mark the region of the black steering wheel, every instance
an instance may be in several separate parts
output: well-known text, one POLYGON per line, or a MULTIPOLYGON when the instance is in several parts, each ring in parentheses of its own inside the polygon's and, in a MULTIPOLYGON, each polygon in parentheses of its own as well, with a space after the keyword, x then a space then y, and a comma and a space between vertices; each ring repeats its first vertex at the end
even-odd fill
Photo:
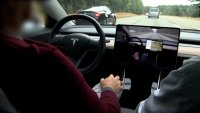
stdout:
POLYGON ((83 73, 87 73, 91 71, 97 67, 101 60, 104 54, 106 45, 105 36, 104 32, 101 26, 96 20, 91 17, 84 15, 72 15, 68 16, 59 21, 53 29, 51 33, 49 41, 50 41, 50 43, 61 48, 64 53, 71 58, 73 62, 79 70, 83 73), (89 22, 93 24, 97 31, 100 37, 100 39, 95 41, 94 39, 90 38, 90 36, 86 34, 79 33, 63 34, 61 33, 61 29, 66 23, 71 21, 74 20, 78 20, 76 19, 81 19, 89 22), (81 63, 89 51, 92 51, 90 50, 97 51, 97 54, 92 63, 91 62, 88 66, 82 67, 80 68, 81 63))
POLYGON ((129 39, 130 42, 129 43, 130 45, 139 47, 143 48, 144 45, 143 44, 142 40, 140 38, 136 37, 131 37, 130 41, 129 39), (138 44, 137 45, 136 40, 138 40, 140 44, 138 44))

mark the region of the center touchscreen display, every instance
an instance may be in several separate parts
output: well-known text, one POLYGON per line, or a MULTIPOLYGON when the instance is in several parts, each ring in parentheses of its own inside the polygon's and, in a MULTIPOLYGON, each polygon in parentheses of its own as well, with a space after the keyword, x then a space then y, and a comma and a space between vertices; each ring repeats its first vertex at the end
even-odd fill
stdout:
POLYGON ((127 64, 140 65, 145 66, 149 66, 157 68, 165 68, 174 69, 176 66, 177 57, 179 41, 180 33, 180 29, 178 28, 149 27, 145 26, 122 25, 121 25, 117 25, 115 44, 114 53, 114 57, 115 61, 116 61, 127 64))

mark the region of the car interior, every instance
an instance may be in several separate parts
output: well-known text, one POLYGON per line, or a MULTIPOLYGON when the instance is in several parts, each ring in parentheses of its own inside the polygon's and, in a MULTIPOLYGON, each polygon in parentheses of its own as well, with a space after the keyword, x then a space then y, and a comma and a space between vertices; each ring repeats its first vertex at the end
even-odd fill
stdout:
MULTIPOLYGON (((124 82, 125 87, 120 100, 120 107, 134 110, 140 102, 146 99, 154 90, 159 89, 160 82, 173 70, 182 66, 184 60, 188 59, 194 56, 200 55, 200 29, 186 29, 176 27, 152 25, 139 25, 123 23, 116 23, 116 25, 101 25, 93 18, 89 16, 81 14, 69 14, 62 6, 58 0, 50 0, 48 1, 40 1, 39 4, 43 9, 45 17, 45 21, 42 26, 41 24, 31 20, 24 25, 23 30, 23 36, 25 39, 29 39, 45 43, 51 44, 59 48, 65 55, 70 57, 71 60, 83 74, 86 81, 92 87, 99 83, 100 79, 106 77, 110 74, 119 75, 124 82), (87 21, 92 24, 84 25, 76 25, 74 21, 80 19, 87 21)), ((155 19, 150 19, 153 21, 158 21, 155 19)), ((200 20, 197 24, 200 26, 200 20)), ((148 19, 148 16, 144 18, 148 19)), ((162 14, 160 18, 162 19, 162 14)))

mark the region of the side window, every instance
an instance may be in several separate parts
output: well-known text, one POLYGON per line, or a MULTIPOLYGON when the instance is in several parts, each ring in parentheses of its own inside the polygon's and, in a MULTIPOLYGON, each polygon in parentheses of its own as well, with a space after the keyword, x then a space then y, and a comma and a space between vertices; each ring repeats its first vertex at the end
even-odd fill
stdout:
POLYGON ((34 1, 33 4, 33 10, 32 17, 32 21, 38 24, 43 27, 45 26, 45 22, 46 18, 45 14, 40 4, 36 1, 34 1))

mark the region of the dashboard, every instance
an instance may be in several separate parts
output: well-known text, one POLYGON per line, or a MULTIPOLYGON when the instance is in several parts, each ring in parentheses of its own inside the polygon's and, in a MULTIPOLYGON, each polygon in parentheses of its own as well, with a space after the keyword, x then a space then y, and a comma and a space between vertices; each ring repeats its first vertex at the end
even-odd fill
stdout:
MULTIPOLYGON (((180 35, 180 41, 178 49, 178 57, 184 57, 189 58, 191 57, 200 55, 200 31, 188 30, 181 30, 180 35)), ((60 32, 64 34, 73 33, 82 33, 87 34, 94 40, 98 40, 99 38, 98 34, 94 27, 90 25, 84 25, 79 26, 73 26, 66 28, 65 28, 60 32)), ((115 38, 116 30, 116 26, 103 26, 103 29, 105 33, 106 37, 106 48, 109 49, 114 49, 115 38)), ((42 30, 40 28, 40 32, 36 32, 28 34, 25 34, 24 37, 25 37, 39 41, 44 42, 48 42, 48 38, 51 31, 51 29, 48 29, 46 28, 42 30)))
MULTIPOLYGON (((180 41, 178 49, 178 56, 181 57, 185 57, 189 58, 191 57, 200 55, 200 31, 186 30, 181 30, 180 35, 180 41)), ((99 38, 96 31, 93 27, 94 26, 72 26, 72 27, 65 29, 63 29, 63 33, 71 33, 69 32, 78 33, 84 33, 90 35, 94 40, 98 40, 99 38), (84 29, 87 27, 89 29, 84 29)), ((103 29, 106 35, 107 43, 106 45, 107 49, 114 49, 115 37, 116 31, 116 27, 114 26, 104 26, 103 29)))

